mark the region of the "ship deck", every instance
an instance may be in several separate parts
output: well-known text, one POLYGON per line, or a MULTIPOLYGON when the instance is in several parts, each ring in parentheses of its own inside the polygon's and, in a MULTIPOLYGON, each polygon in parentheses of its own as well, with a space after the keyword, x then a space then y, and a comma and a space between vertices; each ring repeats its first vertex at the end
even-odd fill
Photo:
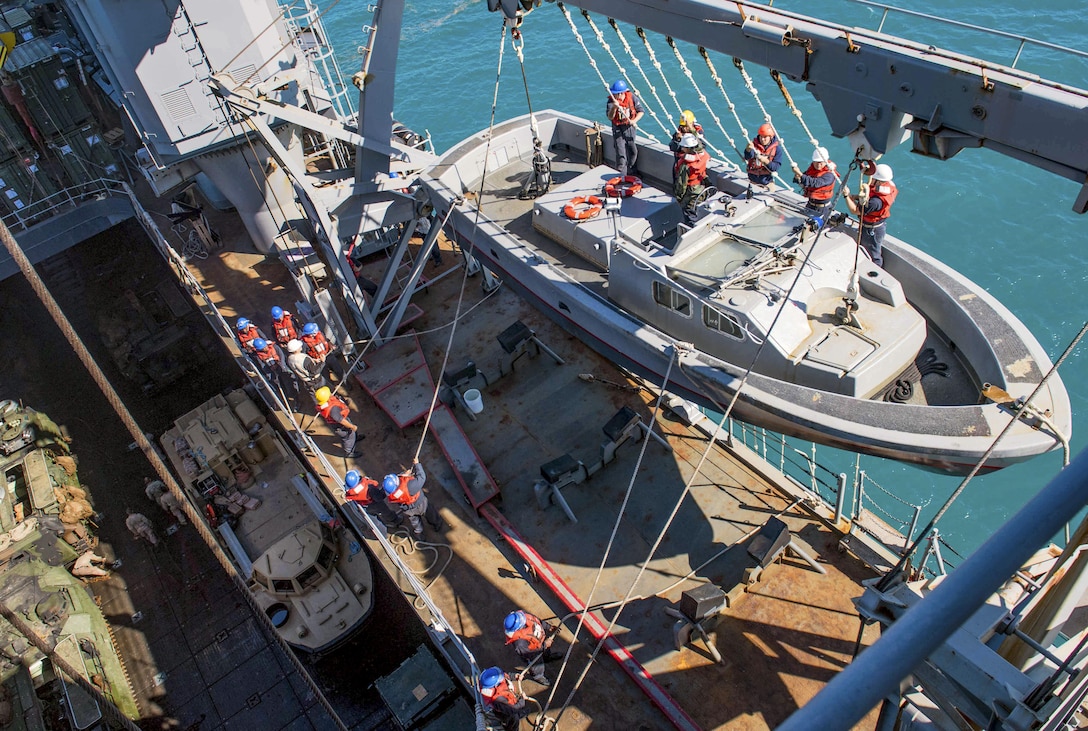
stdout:
MULTIPOLYGON (((471 358, 489 379, 481 388, 485 409, 474 421, 455 408, 458 421, 502 491, 492 503, 581 600, 604 605, 635 595, 619 616, 613 608, 597 614, 606 623, 617 620, 613 633, 699 727, 726 729, 773 728, 848 663, 860 626, 850 600, 861 594, 860 581, 874 575, 855 555, 839 550, 840 537, 805 507, 800 491, 742 447, 728 448, 665 413, 651 418, 653 392, 630 390, 627 377, 504 288, 486 297, 470 278, 447 369, 459 368, 471 358), (678 652, 673 645, 673 619, 663 611, 678 602, 681 592, 708 583, 733 591, 751 563, 743 543, 772 517, 779 517, 815 556, 826 575, 791 557, 774 564, 724 611, 710 635, 724 659, 717 665, 699 640, 678 652), (599 458, 603 426, 626 405, 668 441, 671 451, 652 439, 640 459, 641 442, 624 444, 616 460, 586 482, 562 491, 578 521, 574 523, 555 505, 540 509, 532 488, 541 465, 565 454, 589 464, 599 458), (497 379, 502 352, 496 335, 520 319, 567 362, 560 366, 545 355, 518 359, 513 374, 497 379), (621 503, 639 459, 629 502, 598 581, 598 570, 621 503), (687 481, 693 482, 654 557, 647 557, 687 481), (693 471, 709 445, 708 457, 697 478, 693 471)), ((498 665, 513 671, 517 659, 504 644, 502 617, 519 606, 546 618, 570 613, 488 523, 473 511, 434 437, 424 438, 420 458, 430 475, 426 490, 448 524, 441 536, 430 533, 413 551, 404 534, 393 536, 445 615, 483 667, 498 665)), ((283 269, 242 243, 238 224, 227 216, 211 217, 227 243, 223 250, 189 264, 225 317, 261 317, 274 304, 289 307, 291 286, 283 269)), ((563 717, 563 728, 660 728, 668 723, 616 665, 600 657, 574 695, 563 717)), ((341 474, 352 467, 376 477, 409 464, 424 431, 421 423, 401 429, 353 383, 346 395, 364 437, 357 460, 329 456, 341 474)), ((434 379, 438 377, 462 279, 460 269, 441 279, 436 276, 459 260, 443 240, 443 266, 426 265, 432 283, 414 299, 424 314, 413 323, 434 379)), ((593 647, 583 633, 549 709, 553 716, 574 687, 593 647)), ((341 455, 336 438, 308 412, 294 415, 329 455, 341 455)), ((527 679, 525 689, 543 704, 548 694, 527 679)), ((558 638, 556 647, 567 648, 576 618, 558 638)), ((370 545, 390 570, 396 573, 373 539, 370 545)), ((548 664, 549 677, 558 674, 559 661, 548 664)), ((876 637, 872 629, 863 636, 866 645, 876 637)), ((861 727, 872 728, 875 711, 861 727)))

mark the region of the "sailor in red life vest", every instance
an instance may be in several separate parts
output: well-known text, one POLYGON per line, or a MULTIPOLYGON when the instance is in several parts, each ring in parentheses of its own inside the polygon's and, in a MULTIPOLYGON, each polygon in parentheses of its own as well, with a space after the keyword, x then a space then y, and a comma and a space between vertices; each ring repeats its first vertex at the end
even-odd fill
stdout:
POLYGON ((743 155, 747 163, 748 176, 750 183, 770 188, 773 182, 773 175, 780 167, 782 163, 782 151, 781 146, 773 128, 770 124, 765 123, 759 127, 757 135, 746 147, 743 155))
POLYGON ((679 119, 677 129, 674 133, 670 141, 669 146, 673 153, 678 154, 680 147, 680 142, 683 136, 687 134, 694 134, 701 142, 703 139, 703 129, 701 125, 696 122, 693 112, 689 110, 683 110, 679 119))
POLYGON ((241 349, 248 354, 254 354, 254 349, 252 343, 256 338, 264 338, 263 334, 258 327, 245 317, 239 317, 236 323, 236 333, 241 349))
POLYGON ((891 208, 897 196, 897 188, 892 181, 893 175, 892 168, 886 164, 875 165, 875 170, 872 175, 872 184, 867 185, 863 183, 858 196, 851 196, 848 188, 843 187, 847 206, 852 214, 861 216, 861 242, 876 266, 883 266, 882 246, 886 233, 886 223, 889 217, 891 208))
POLYGON ((333 429, 337 436, 341 439, 346 458, 352 458, 356 456, 354 449, 357 441, 357 428, 350 420, 350 411, 347 405, 340 399, 332 395, 331 390, 327 387, 321 387, 314 393, 317 404, 317 412, 333 429))
POLYGON ((355 503, 368 512, 372 517, 377 519, 380 529, 384 529, 389 522, 400 525, 400 518, 393 513, 385 502, 385 494, 378 481, 369 478, 355 470, 350 470, 344 476, 344 495, 345 499, 355 503))
POLYGON ((504 731, 518 731, 521 719, 526 717, 529 711, 526 705, 525 698, 516 691, 508 675, 496 666, 483 670, 479 677, 478 685, 485 709, 499 720, 503 727, 504 731))
POLYGON ((636 174, 637 150, 635 139, 638 122, 645 113, 639 97, 630 89, 624 80, 618 79, 610 86, 608 99, 606 105, 606 113, 612 124, 613 141, 616 155, 616 167, 621 177, 636 174))
POLYGON ((423 534, 422 518, 423 516, 435 531, 442 530, 443 522, 423 491, 423 487, 426 480, 426 474, 418 460, 414 458, 412 467, 404 473, 385 475, 382 485, 388 501, 399 515, 407 517, 413 533, 417 537, 423 534))
POLYGON ((264 372, 267 379, 274 385, 278 385, 286 397, 297 399, 299 392, 299 384, 295 374, 288 369, 276 344, 263 338, 259 337, 252 340, 253 352, 252 356, 264 372))
POLYGON ((704 183, 707 177, 707 167, 710 157, 694 134, 688 133, 680 139, 674 167, 674 194, 682 210, 684 221, 688 226, 694 226, 696 218, 696 206, 706 190, 704 183))
POLYGON ((272 329, 275 340, 280 346, 285 346, 290 341, 298 338, 298 334, 294 318, 292 314, 277 306, 271 307, 272 323, 272 329))
POLYGON ((345 371, 334 351, 334 349, 316 323, 311 322, 304 325, 299 338, 302 342, 310 358, 323 364, 336 376, 338 382, 343 380, 345 376, 345 371))
POLYGON ((811 164, 803 174, 796 169, 795 181, 803 185, 803 193, 808 200, 807 209, 815 216, 821 216, 826 213, 834 193, 834 188, 838 177, 835 164, 830 161, 828 150, 823 147, 817 147, 813 154, 811 164))
POLYGON ((517 610, 507 615, 504 621, 504 629, 507 645, 513 644, 515 652, 527 665, 532 680, 546 688, 552 684, 545 676, 544 663, 553 659, 549 651, 553 641, 550 631, 551 627, 547 626, 536 616, 522 610, 517 610))

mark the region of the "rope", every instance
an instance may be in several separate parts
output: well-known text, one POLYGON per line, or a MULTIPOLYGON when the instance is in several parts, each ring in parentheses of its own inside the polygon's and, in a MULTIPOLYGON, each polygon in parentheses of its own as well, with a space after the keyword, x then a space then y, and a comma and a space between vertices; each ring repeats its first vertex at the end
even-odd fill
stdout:
MULTIPOLYGON (((622 77, 630 84, 629 75, 625 67, 613 53, 610 46, 605 39, 602 33, 585 9, 580 12, 591 28, 600 46, 609 56, 619 70, 622 77)), ((644 108, 650 115, 662 130, 667 138, 671 137, 672 131, 669 127, 661 121, 654 109, 653 105, 643 103, 644 108)), ((636 93, 632 84, 632 93, 636 93)), ((652 138, 654 136, 646 134, 652 138)))
POLYGON ((523 51, 524 40, 523 36, 518 27, 514 27, 511 32, 511 45, 515 52, 519 61, 528 110, 531 133, 534 141, 539 140, 540 136, 535 115, 533 111, 530 92, 528 84, 523 51))
MULTIPOLYGON (((985 453, 981 456, 976 464, 937 512, 920 532, 914 542, 903 554, 897 565, 881 579, 876 588, 881 591, 885 590, 894 578, 903 571, 909 558, 931 531, 935 529, 940 520, 980 470, 1002 440, 1019 420, 1021 410, 1012 412, 1009 422, 995 438, 985 453)), ((1023 403, 1023 408, 1030 404, 1075 348, 1088 331, 1088 321, 1086 321, 1078 333, 1073 339, 1059 358, 1023 403)))
POLYGON ((782 80, 780 72, 774 69, 770 69, 770 74, 772 78, 776 83, 788 107, 797 119, 804 131, 814 149, 819 147, 819 143, 807 125, 804 119, 801 111, 795 104, 790 93, 786 88, 782 80))
MULTIPOLYGON (((771 116, 764 106, 759 96, 759 93, 745 68, 742 60, 734 57, 733 62, 744 80, 746 87, 753 97, 762 112, 764 121, 769 124, 773 125, 771 116)), ((778 143, 789 162, 791 168, 798 166, 790 154, 786 146, 785 141, 776 126, 775 131, 778 139, 778 143)), ((785 187, 789 187, 776 171, 773 176, 785 187)))
MULTIPOLYGON (((648 434, 643 436, 643 443, 618 512, 592 586, 586 600, 586 606, 579 615, 579 620, 571 641, 564 656, 563 663, 552 686, 541 714, 546 713, 551 704, 589 610, 591 604, 600 582, 623 517, 651 439, 648 434)), ((603 645, 603 638, 595 648, 585 667, 561 707, 554 721, 556 727, 580 686, 600 649, 603 645)), ((670 356, 668 365, 650 421, 651 427, 656 422, 676 358, 675 348, 670 356)), ((630 587, 623 603, 628 600, 638 579, 630 587)), ((623 610, 622 603, 615 617, 623 610)), ((666 526, 658 540, 659 542, 668 526, 666 526)), ((612 625, 605 634, 610 634, 612 625)))
MULTIPOLYGON (((749 132, 738 114, 736 106, 731 100, 724 88, 723 82, 708 54, 707 50, 700 45, 699 52, 705 61, 711 76, 717 87, 721 93, 745 140, 751 139, 749 132)), ((724 129, 715 114, 714 118, 730 143, 734 148, 740 158, 743 159, 743 153, 724 129)))
MULTIPOLYGON (((637 68, 657 104, 663 109, 668 109, 661 99, 656 87, 650 80, 633 50, 614 19, 609 18, 608 22, 613 29, 631 60, 633 65, 637 68)), ((662 79, 677 108, 681 109, 675 93, 671 88, 663 73, 661 73, 662 79)), ((661 72, 661 66, 651 50, 650 57, 655 67, 661 72)), ((671 136, 672 132, 666 131, 667 135, 671 136)), ((584 10, 582 14, 589 18, 584 10)))
MULTIPOLYGON (((448 554, 445 560, 426 584, 423 585, 423 591, 427 590, 440 578, 452 559, 453 555, 453 548, 447 543, 415 540, 405 531, 401 530, 389 534, 389 543, 402 555, 406 557, 421 551, 428 551, 434 554, 433 560, 421 569, 409 569, 412 573, 418 576, 425 576, 439 563, 440 555, 439 548, 448 548, 448 554)), ((412 605, 418 610, 425 610, 427 606, 418 595, 412 605)))
MULTIPOLYGON (((706 96, 702 91, 695 79, 692 72, 674 40, 671 36, 667 36, 666 40, 679 64, 681 69, 695 90, 699 100, 710 113, 715 122, 723 133, 731 146, 737 151, 736 143, 723 128, 720 121, 714 112, 706 96)), ((722 151, 711 145, 708 141, 706 145, 715 152, 717 156, 724 159, 726 156, 722 151)))

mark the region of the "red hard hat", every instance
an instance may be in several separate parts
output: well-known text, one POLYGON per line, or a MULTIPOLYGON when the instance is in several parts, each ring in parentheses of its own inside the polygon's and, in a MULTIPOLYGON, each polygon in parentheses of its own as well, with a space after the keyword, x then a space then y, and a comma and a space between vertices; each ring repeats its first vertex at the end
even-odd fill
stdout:
POLYGON ((763 136, 768 136, 772 137, 776 134, 773 128, 769 123, 764 123, 759 127, 758 131, 758 135, 763 136))

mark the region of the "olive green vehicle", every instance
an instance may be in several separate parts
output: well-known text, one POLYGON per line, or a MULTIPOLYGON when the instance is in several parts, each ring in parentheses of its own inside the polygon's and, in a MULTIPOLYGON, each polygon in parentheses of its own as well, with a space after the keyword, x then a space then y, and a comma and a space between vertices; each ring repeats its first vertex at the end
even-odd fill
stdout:
POLYGON ((118 711, 131 719, 139 715, 124 667, 113 645, 109 626, 83 581, 70 572, 81 557, 93 552, 97 542, 87 525, 94 512, 87 493, 79 486, 75 461, 63 431, 48 416, 10 401, 0 402, 0 462, 4 480, 0 506, 0 729, 71 729, 114 728, 118 711), (83 686, 89 683, 115 707, 107 709, 83 686))

